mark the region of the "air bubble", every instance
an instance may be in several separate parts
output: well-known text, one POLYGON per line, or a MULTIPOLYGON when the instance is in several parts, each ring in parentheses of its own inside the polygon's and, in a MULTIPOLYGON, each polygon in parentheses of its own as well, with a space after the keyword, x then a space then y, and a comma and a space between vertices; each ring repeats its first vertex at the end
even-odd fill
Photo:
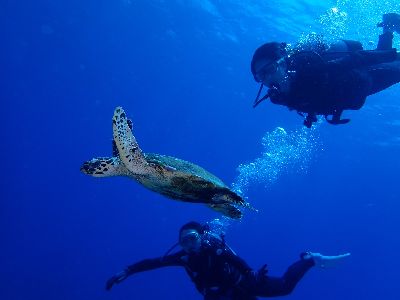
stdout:
POLYGON ((240 164, 237 169, 239 174, 232 185, 233 190, 244 197, 251 185, 262 185, 267 187, 275 182, 285 172, 307 172, 311 159, 318 148, 321 148, 321 143, 319 140, 318 130, 319 124, 310 129, 303 128, 287 132, 283 127, 277 127, 274 131, 265 133, 261 141, 263 148, 261 155, 253 161, 248 163, 240 164))

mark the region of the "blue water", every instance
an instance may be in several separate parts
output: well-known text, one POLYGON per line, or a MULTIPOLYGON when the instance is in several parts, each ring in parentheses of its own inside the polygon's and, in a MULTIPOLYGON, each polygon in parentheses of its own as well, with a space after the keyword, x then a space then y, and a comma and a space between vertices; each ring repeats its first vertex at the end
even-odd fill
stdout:
MULTIPOLYGON (((168 200, 125 178, 92 178, 79 173, 81 162, 96 156, 105 156, 111 153, 111 117, 115 106, 123 106, 133 121, 135 134, 143 150, 176 156, 199 164, 242 192, 258 212, 247 210, 242 221, 231 223, 227 229, 227 240, 232 248, 256 269, 267 262, 271 275, 281 275, 303 250, 310 250, 330 254, 351 252, 352 256, 335 268, 327 270, 312 269, 287 299, 398 299, 400 200, 398 177, 400 146, 400 85, 370 97, 362 110, 345 114, 353 120, 347 126, 332 126, 322 123, 311 132, 302 128, 300 116, 266 102, 253 110, 252 103, 258 88, 250 73, 250 58, 258 45, 271 40, 295 42, 311 32, 324 33, 328 39, 343 37, 361 40, 367 48, 372 48, 380 31, 374 27, 383 12, 400 12, 399 1, 297 1, 135 0, 96 1, 4 1, 0 2, 0 30, 3 42, 0 48, 2 121, 2 170, 0 210, 0 300, 50 299, 202 299, 182 269, 168 268, 135 275, 108 292, 104 290, 105 280, 129 264, 144 258, 161 256, 176 240, 179 227, 188 220, 209 221, 221 216, 203 206, 168 200)), ((400 47, 398 36, 394 45, 400 47)))

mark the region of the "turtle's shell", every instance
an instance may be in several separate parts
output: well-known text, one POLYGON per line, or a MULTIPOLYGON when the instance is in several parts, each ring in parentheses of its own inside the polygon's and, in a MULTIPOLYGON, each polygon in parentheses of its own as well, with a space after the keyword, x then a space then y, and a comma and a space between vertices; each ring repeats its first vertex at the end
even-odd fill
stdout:
POLYGON ((146 159, 149 163, 153 163, 159 165, 168 169, 175 169, 176 173, 181 173, 183 177, 190 176, 195 176, 201 178, 206 181, 215 186, 226 187, 226 185, 217 177, 211 173, 207 171, 201 167, 195 164, 184 160, 169 156, 152 153, 146 153, 145 155, 146 159))
POLYGON ((197 165, 174 157, 151 153, 145 153, 145 158, 155 172, 143 175, 136 175, 135 178, 143 185, 152 190, 174 199, 190 202, 207 203, 213 203, 212 197, 217 194, 227 194, 231 196, 237 201, 242 202, 243 200, 229 189, 219 178, 197 165))

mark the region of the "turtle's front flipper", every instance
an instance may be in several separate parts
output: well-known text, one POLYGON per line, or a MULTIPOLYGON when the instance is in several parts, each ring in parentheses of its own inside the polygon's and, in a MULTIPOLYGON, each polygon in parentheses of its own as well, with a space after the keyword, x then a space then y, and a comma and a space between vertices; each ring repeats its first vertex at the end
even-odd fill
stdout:
MULTIPOLYGON (((113 138, 112 143, 112 155, 113 157, 117 157, 119 156, 119 152, 115 141, 113 138)), ((132 120, 128 119, 127 120, 128 126, 131 131, 133 130, 133 125, 132 120)))
POLYGON ((124 111, 121 107, 117 107, 114 112, 113 121, 113 137, 119 153, 119 157, 128 170, 135 174, 147 174, 149 169, 148 164, 135 138, 129 125, 128 120, 124 111))
POLYGON ((241 219, 243 215, 243 214, 238 208, 231 204, 227 203, 224 203, 220 204, 208 204, 209 207, 214 210, 218 212, 223 214, 223 215, 233 219, 241 219))
POLYGON ((129 171, 126 168, 121 162, 120 157, 112 157, 108 158, 102 157, 100 158, 94 158, 91 160, 83 163, 80 169, 82 173, 96 177, 124 176, 129 175, 129 171))

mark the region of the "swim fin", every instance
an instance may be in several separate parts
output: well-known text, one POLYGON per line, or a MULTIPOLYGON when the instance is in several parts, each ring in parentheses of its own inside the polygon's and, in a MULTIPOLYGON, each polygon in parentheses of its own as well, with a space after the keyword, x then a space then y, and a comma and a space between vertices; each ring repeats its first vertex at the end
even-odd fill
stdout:
POLYGON ((383 27, 386 31, 393 32, 400 34, 400 14, 394 13, 386 13, 388 14, 384 14, 382 18, 382 22, 381 22, 376 25, 379 27, 383 27))
POLYGON ((350 122, 350 119, 341 119, 341 117, 342 111, 339 111, 332 115, 332 119, 328 119, 328 115, 325 115, 325 118, 327 122, 333 125, 339 125, 346 124, 350 122))

